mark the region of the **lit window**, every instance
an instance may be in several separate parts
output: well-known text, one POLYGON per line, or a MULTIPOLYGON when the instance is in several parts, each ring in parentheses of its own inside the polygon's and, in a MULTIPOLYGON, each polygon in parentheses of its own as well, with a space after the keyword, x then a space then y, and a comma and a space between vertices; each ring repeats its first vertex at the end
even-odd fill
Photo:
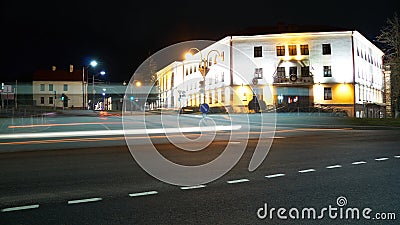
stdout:
POLYGON ((262 46, 257 46, 255 47, 254 48, 254 57, 262 57, 262 46))
POLYGON ((302 55, 309 55, 309 50, 308 45, 300 45, 301 56, 302 55))
POLYGON ((276 46, 277 56, 285 56, 285 46, 276 46))
POLYGON ((297 55, 297 50, 296 45, 289 45, 288 47, 289 55, 292 56, 297 55))
POLYGON ((324 77, 332 77, 331 66, 324 66, 324 77))
POLYGON ((64 84, 63 89, 63 91, 68 91, 68 84, 64 84))
POLYGON ((329 44, 322 44, 322 54, 325 55, 330 55, 331 53, 331 45, 329 44))
POLYGON ((45 91, 45 84, 40 84, 40 91, 45 91))
POLYGON ((324 90, 324 100, 332 100, 332 89, 329 87, 325 87, 324 90))

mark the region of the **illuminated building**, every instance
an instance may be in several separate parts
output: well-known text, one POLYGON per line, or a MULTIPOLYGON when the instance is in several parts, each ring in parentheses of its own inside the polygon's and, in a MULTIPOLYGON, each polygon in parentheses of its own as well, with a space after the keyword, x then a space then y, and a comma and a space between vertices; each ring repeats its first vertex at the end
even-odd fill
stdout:
POLYGON ((198 68, 200 60, 199 53, 181 62, 174 62, 158 72, 160 90, 163 107, 172 108, 179 108, 185 106, 198 106, 205 95, 206 102, 212 107, 223 106, 233 112, 242 112, 247 110, 247 106, 255 95, 266 104, 265 110, 274 108, 278 111, 287 112, 308 112, 325 111, 342 112, 351 117, 383 117, 385 113, 384 94, 384 76, 382 62, 383 52, 357 31, 345 30, 336 31, 275 33, 262 35, 246 35, 228 36, 201 50, 204 55, 211 50, 217 50, 224 54, 224 59, 217 62, 213 59, 214 55, 210 55, 209 68, 205 81, 205 92, 200 87, 199 82, 202 78, 198 68))

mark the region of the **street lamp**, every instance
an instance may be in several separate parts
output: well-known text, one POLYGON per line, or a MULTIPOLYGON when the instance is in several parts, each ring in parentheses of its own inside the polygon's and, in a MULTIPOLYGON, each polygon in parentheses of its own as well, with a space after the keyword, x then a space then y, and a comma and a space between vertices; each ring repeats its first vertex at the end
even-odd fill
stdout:
MULTIPOLYGON (((94 86, 95 84, 95 76, 100 74, 101 75, 103 76, 107 73, 104 71, 99 71, 101 72, 97 74, 93 74, 92 77, 92 107, 94 110, 94 102, 95 94, 96 94, 94 86)), ((97 65, 97 62, 93 61, 92 61, 91 65, 93 63, 95 65, 97 65)))
POLYGON ((203 103, 206 103, 206 98, 205 87, 206 81, 205 79, 208 72, 210 70, 209 65, 210 62, 209 55, 214 52, 215 54, 216 52, 216 56, 214 57, 213 64, 217 64, 217 62, 216 58, 219 57, 220 57, 223 62, 224 60, 224 52, 221 53, 217 50, 213 49, 208 52, 206 58, 203 58, 202 53, 198 48, 192 47, 194 48, 191 48, 186 52, 185 57, 187 58, 193 55, 191 52, 192 50, 196 51, 200 53, 200 57, 201 61, 199 64, 199 71, 200 71, 203 78, 202 82, 201 80, 200 83, 201 88, 203 91, 203 103))
POLYGON ((87 98, 87 89, 85 94, 85 68, 87 72, 87 80, 89 76, 89 70, 90 66, 94 68, 95 67, 96 67, 98 63, 94 60, 92 60, 88 66, 84 66, 82 70, 82 95, 83 99, 82 104, 83 109, 84 109, 86 104, 87 98))

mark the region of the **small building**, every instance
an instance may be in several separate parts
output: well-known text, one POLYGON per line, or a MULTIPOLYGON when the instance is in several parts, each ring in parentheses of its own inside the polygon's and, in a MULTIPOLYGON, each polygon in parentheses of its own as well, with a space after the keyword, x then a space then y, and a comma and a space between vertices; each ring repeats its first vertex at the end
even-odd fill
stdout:
POLYGON ((69 70, 62 70, 58 69, 54 66, 52 66, 51 70, 39 70, 34 73, 32 84, 33 102, 34 106, 38 106, 60 108, 86 108, 87 98, 87 77, 83 75, 83 70, 75 70, 71 64, 69 70))

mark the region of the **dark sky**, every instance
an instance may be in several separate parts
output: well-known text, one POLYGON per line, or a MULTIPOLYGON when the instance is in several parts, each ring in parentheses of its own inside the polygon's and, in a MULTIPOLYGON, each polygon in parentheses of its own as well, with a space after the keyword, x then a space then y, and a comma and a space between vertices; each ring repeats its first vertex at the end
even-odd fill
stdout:
POLYGON ((372 1, 373 5, 367 1, 334 0, 330 1, 319 0, 307 1, 256 1, 249 0, 243 1, 146 1, 140 2, 136 1, 98 0, 76 1, 72 0, 46 1, 21 1, 16 0, 0 2, 1 47, 0 52, 0 81, 29 81, 36 69, 50 69, 52 65, 65 69, 71 64, 81 68, 89 63, 90 59, 95 59, 101 64, 97 67, 107 71, 110 81, 128 80, 138 67, 148 56, 166 47, 183 41, 198 40, 218 40, 233 33, 250 27, 261 26, 273 26, 278 23, 312 25, 323 25, 341 27, 357 30, 372 41, 386 23, 386 18, 392 18, 395 12, 399 13, 396 0, 386 0, 372 1))

